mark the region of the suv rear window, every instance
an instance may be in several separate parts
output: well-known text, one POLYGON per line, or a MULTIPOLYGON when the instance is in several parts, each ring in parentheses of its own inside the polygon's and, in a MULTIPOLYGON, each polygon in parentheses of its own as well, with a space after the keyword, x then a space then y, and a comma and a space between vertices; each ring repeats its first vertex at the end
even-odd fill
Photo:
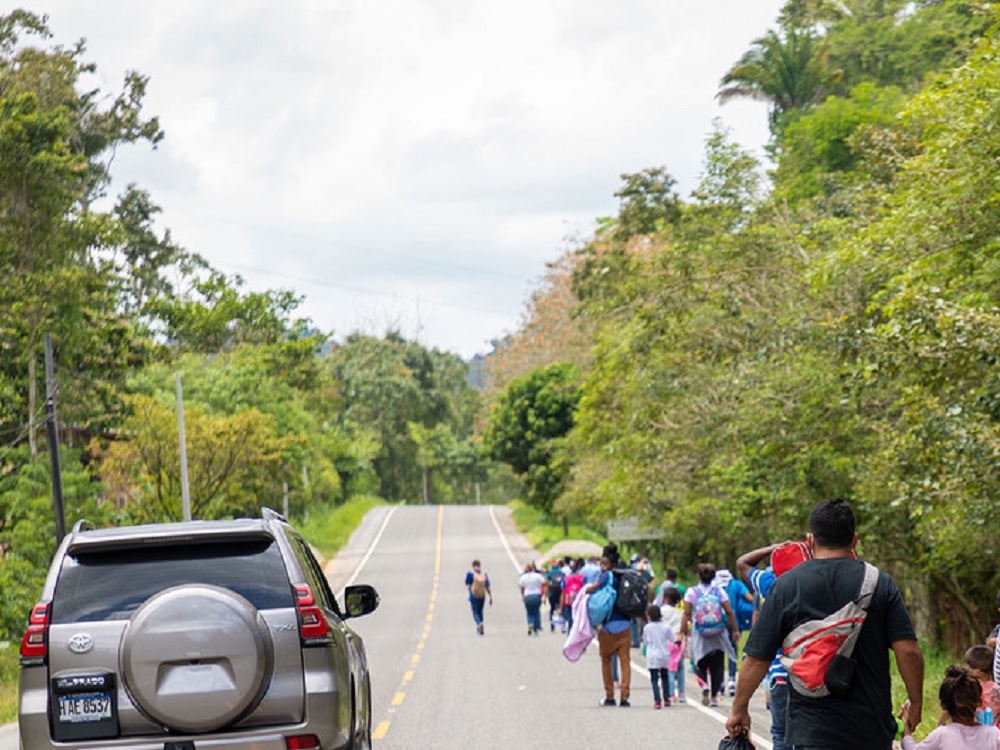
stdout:
POLYGON ((127 619, 148 598, 167 588, 190 583, 211 584, 229 589, 244 597, 259 610, 295 607, 292 590, 279 549, 273 539, 259 539, 177 544, 164 543, 148 546, 111 549, 89 552, 82 550, 64 559, 54 593, 51 611, 53 623, 127 619))

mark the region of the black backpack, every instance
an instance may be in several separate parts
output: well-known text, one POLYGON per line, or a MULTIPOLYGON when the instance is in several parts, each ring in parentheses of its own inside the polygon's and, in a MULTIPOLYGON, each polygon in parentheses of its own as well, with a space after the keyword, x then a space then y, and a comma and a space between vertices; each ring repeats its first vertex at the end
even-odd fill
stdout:
POLYGON ((613 578, 616 595, 615 606, 620 613, 630 618, 635 617, 640 617, 646 612, 648 604, 648 586, 640 571, 630 568, 621 568, 613 570, 613 578))
POLYGON ((564 575, 561 569, 555 567, 551 572, 551 576, 549 580, 549 594, 557 594, 562 592, 563 582, 564 575))

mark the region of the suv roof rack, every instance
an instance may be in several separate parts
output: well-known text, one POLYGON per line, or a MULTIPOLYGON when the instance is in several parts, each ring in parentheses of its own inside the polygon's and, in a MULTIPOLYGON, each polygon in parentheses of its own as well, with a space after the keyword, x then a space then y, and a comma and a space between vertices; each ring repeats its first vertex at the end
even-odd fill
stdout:
POLYGON ((268 507, 263 507, 261 511, 262 518, 267 521, 278 521, 287 523, 287 519, 283 515, 268 507))
POLYGON ((75 534, 80 532, 87 531, 92 531, 96 529, 93 523, 85 519, 81 519, 76 522, 72 528, 71 532, 75 534))

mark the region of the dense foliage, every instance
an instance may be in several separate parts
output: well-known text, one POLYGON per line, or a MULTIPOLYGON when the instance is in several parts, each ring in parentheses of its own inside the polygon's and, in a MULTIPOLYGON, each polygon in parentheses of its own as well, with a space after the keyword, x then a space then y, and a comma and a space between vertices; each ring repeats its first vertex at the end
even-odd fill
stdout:
MULTIPOLYGON (((768 173, 720 127, 708 138, 701 185, 657 222, 636 222, 635 179, 625 175, 620 215, 598 221, 598 231, 560 262, 572 271, 572 335, 588 337, 591 358, 573 360, 582 367, 573 428, 561 439, 560 460, 566 476, 554 510, 594 522, 632 516, 663 530, 667 555, 681 566, 705 559, 732 564, 738 553, 762 544, 802 534, 809 509, 818 499, 843 495, 858 511, 864 554, 899 577, 922 632, 956 650, 981 640, 991 623, 1000 577, 1000 358, 1000 244, 1000 39, 991 29, 998 19, 995 3, 789 0, 777 21, 728 72, 720 85, 720 98, 751 97, 770 104, 773 168, 768 173)), ((559 361, 515 336, 494 354, 493 372, 503 372, 508 351, 540 366, 559 361)), ((525 329, 539 325, 546 301, 535 296, 525 329)), ((658 167, 655 173, 663 186, 673 183, 658 167)))

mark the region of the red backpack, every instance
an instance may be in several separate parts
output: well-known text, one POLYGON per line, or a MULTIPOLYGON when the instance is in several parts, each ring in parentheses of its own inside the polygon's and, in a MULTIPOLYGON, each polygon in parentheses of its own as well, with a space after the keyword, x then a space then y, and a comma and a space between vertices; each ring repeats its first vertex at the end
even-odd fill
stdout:
POLYGON ((866 562, 864 576, 857 596, 835 612, 825 618, 806 621, 795 628, 784 638, 780 656, 781 663, 788 672, 790 685, 799 693, 809 697, 819 697, 846 692, 850 687, 856 662, 850 658, 858 638, 877 585, 879 572, 876 567, 866 562))
POLYGON ((563 581, 563 598, 566 606, 571 606, 578 592, 582 589, 584 580, 582 574, 576 573, 565 577, 563 581))

